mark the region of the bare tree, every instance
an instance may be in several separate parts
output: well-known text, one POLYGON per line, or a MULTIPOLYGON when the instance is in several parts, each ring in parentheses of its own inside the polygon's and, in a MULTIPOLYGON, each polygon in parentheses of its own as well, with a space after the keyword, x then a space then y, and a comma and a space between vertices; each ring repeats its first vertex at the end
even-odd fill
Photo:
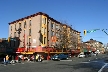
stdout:
POLYGON ((77 48, 78 43, 78 39, 76 33, 75 35, 75 31, 71 28, 73 27, 69 26, 70 25, 66 22, 68 21, 62 21, 61 23, 65 24, 62 26, 61 27, 59 31, 58 30, 58 35, 59 35, 57 40, 59 40, 57 44, 57 46, 58 48, 63 50, 63 49, 76 48, 77 48))
POLYGON ((70 41, 69 39, 71 45, 73 45, 71 47, 75 49, 77 48, 78 44, 78 38, 76 34, 72 29, 71 32, 71 33, 69 37, 70 37, 70 41))

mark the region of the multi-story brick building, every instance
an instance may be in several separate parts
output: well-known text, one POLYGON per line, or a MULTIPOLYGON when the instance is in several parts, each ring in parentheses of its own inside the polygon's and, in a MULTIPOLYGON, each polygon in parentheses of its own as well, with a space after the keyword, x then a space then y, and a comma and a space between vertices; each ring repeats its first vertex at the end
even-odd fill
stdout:
MULTIPOLYGON (((32 47, 30 48, 36 47, 40 45, 43 47, 47 46, 50 47, 61 47, 61 46, 66 48, 73 47, 71 46, 75 44, 77 48, 77 44, 80 43, 80 32, 77 31, 72 29, 71 27, 65 24, 63 24, 50 17, 46 14, 41 12, 38 12, 38 13, 25 17, 9 23, 9 37, 13 38, 15 37, 19 37, 20 41, 20 43, 19 47, 23 47, 27 46, 32 47), (21 29, 21 33, 18 34, 17 31, 18 33, 18 29, 21 29)), ((13 42, 11 45, 12 47, 16 45, 13 42)))
POLYGON ((93 50, 100 50, 101 51, 103 47, 103 43, 92 39, 89 40, 85 42, 89 47, 90 48, 93 50))

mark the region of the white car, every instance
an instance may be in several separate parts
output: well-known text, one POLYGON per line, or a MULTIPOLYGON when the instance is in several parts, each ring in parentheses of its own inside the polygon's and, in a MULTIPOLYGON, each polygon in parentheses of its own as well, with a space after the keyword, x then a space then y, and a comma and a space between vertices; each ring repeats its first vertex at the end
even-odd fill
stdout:
POLYGON ((94 53, 91 55, 95 56, 98 54, 94 53))
POLYGON ((81 58, 85 57, 85 55, 83 54, 79 54, 78 57, 81 58))

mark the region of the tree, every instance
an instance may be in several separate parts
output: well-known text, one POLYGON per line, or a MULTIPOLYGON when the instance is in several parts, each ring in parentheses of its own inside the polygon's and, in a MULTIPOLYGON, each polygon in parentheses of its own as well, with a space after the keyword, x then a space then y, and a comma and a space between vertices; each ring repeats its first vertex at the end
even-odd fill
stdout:
POLYGON ((73 47, 74 49, 77 48, 78 44, 78 40, 77 33, 75 33, 75 32, 72 28, 70 31, 70 35, 69 38, 70 36, 69 41, 72 49, 73 47))
POLYGON ((78 38, 76 34, 78 33, 75 33, 75 32, 74 28, 73 30, 71 26, 73 25, 69 26, 69 22, 68 24, 67 21, 63 21, 60 23, 64 23, 62 24, 64 25, 60 26, 60 30, 57 31, 57 34, 59 35, 56 35, 58 38, 57 37, 58 43, 56 43, 56 47, 63 50, 64 49, 77 48, 78 44, 78 38))

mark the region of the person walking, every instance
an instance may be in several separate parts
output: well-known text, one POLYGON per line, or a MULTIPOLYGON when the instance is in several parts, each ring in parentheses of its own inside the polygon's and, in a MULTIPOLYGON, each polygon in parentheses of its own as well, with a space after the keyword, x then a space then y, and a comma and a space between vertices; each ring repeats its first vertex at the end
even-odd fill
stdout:
POLYGON ((41 58, 39 54, 38 58, 38 62, 40 62, 41 58))
POLYGON ((16 55, 15 60, 16 63, 18 63, 18 55, 16 55))
POLYGON ((15 63, 14 56, 12 54, 12 59, 11 63, 14 64, 15 63))
POLYGON ((28 57, 28 62, 30 62, 30 54, 28 57))
POLYGON ((9 64, 9 57, 10 56, 6 55, 6 60, 5 65, 9 64))
POLYGON ((36 55, 34 55, 34 62, 36 62, 36 55))
POLYGON ((36 62, 38 62, 39 56, 37 53, 36 58, 36 62))

